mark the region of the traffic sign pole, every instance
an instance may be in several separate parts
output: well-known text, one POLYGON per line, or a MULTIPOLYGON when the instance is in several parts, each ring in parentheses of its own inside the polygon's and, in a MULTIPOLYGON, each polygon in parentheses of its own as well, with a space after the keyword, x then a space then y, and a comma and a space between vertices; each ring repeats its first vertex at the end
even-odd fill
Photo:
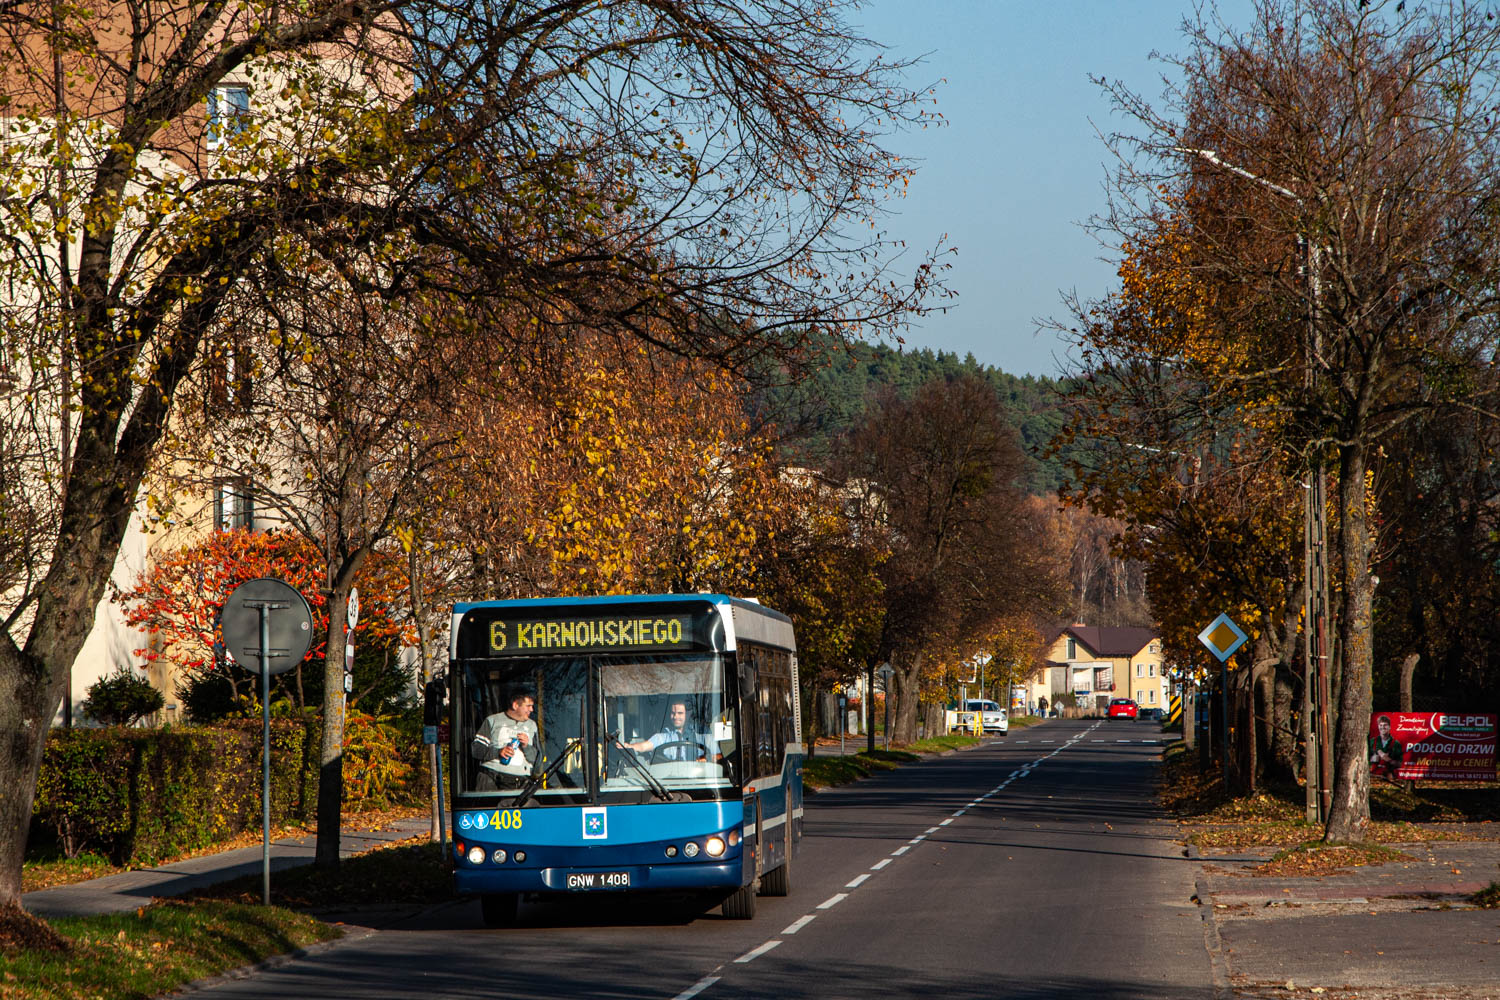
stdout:
POLYGON ((260 673, 263 729, 262 750, 262 807, 263 819, 262 874, 263 903, 270 904, 270 834, 271 798, 270 793, 269 676, 291 669, 307 653, 311 640, 311 611, 302 595, 281 579, 260 578, 241 583, 226 597, 219 623, 225 650, 241 665, 260 673), (291 612, 272 621, 272 612, 291 612))
POLYGON ((263 777, 262 800, 263 822, 263 905, 270 905, 270 814, 271 806, 270 783, 269 694, 270 660, 270 602, 260 602, 259 612, 260 626, 261 694, 263 717, 263 777))
POLYGON ((1200 633, 1198 639, 1221 662, 1221 731, 1223 735, 1223 775, 1225 790, 1230 788, 1230 767, 1231 729, 1229 717, 1227 659, 1249 639, 1247 635, 1226 613, 1222 613, 1200 633))

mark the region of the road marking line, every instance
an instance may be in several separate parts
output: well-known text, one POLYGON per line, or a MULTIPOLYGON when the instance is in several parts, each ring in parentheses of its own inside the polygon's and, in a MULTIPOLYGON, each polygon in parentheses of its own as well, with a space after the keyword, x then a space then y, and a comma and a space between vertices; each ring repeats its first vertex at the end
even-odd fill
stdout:
POLYGON ((865 873, 858 876, 850 882, 846 884, 845 888, 856 888, 871 877, 869 873, 865 873))
POLYGON ((901 856, 910 850, 910 845, 904 845, 892 852, 892 856, 901 856))
POLYGON ((952 823, 952 818, 941 821, 940 826, 946 826, 952 823))
POLYGON ((878 871, 891 864, 892 860, 891 858, 885 858, 870 867, 872 871, 878 871))
POLYGON ((709 976, 702 979, 672 999, 675 1000, 689 1000, 709 987, 719 981, 720 977, 714 976, 709 976))
POLYGON ((815 914, 808 914, 795 921, 781 932, 784 935, 793 935, 809 923, 815 919, 815 914))
POLYGON ((834 895, 817 906, 816 909, 822 910, 826 910, 831 908, 847 898, 849 894, 845 893, 840 893, 834 895))
POLYGON ((907 844, 914 845, 918 844, 926 839, 926 835, 925 834, 912 838, 907 844))
POLYGON ((779 940, 771 940, 736 959, 734 963, 741 964, 745 964, 766 953, 783 943, 779 940))
POLYGON ((965 808, 957 811, 952 815, 955 817, 959 817, 965 815, 968 810, 965 808))
POLYGON ((938 831, 939 827, 935 826, 928 828, 925 832, 924 830, 925 834, 929 835, 938 831))

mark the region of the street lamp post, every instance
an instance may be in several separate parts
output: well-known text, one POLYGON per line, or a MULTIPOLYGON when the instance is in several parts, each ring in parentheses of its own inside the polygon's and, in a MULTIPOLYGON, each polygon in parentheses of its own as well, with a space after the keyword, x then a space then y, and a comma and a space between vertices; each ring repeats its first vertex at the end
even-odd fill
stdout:
MULTIPOLYGON (((1325 822, 1331 807, 1331 745, 1328 711, 1331 696, 1327 644, 1327 571, 1326 460, 1319 456, 1314 483, 1304 485, 1304 620, 1305 624, 1303 721, 1306 738, 1305 749, 1306 794, 1305 817, 1310 822, 1325 822)), ((1317 324, 1321 303, 1321 249, 1311 238, 1299 237, 1304 256, 1303 275, 1307 290, 1305 391, 1310 399, 1315 387, 1315 359, 1322 353, 1317 324)), ((1215 150, 1176 146, 1173 151, 1193 156, 1304 206, 1304 200, 1293 191, 1222 159, 1215 150)))

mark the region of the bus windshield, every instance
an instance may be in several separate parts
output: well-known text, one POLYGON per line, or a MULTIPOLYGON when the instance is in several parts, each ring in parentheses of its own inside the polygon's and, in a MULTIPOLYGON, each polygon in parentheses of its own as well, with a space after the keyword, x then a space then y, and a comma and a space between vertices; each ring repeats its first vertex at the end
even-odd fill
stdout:
POLYGON ((460 797, 524 796, 526 805, 671 801, 736 797, 737 729, 732 699, 726 697, 724 658, 716 653, 687 653, 474 660, 460 663, 455 746, 468 749, 455 772, 460 797))

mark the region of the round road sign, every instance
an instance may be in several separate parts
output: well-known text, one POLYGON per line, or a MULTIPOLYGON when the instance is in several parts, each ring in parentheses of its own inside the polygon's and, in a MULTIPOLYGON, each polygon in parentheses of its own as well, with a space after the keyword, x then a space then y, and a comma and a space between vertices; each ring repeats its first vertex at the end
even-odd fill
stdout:
POLYGON ((290 670, 306 655, 312 640, 312 616, 309 606, 300 593, 283 581, 271 577, 242 582, 226 599, 221 618, 221 628, 225 647, 237 663, 256 674, 261 673, 261 608, 266 608, 268 613, 269 655, 268 674, 275 675, 290 670))

